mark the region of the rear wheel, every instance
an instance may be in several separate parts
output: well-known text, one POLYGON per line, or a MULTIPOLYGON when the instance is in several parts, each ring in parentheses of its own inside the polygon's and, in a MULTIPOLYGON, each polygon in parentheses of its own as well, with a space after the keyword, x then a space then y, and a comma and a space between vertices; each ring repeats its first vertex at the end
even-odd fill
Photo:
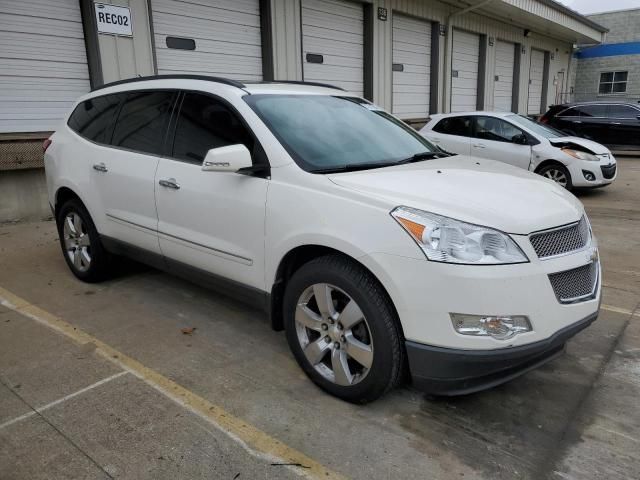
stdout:
POLYGON ((538 175, 539 174, 554 181, 564 188, 568 190, 572 190, 572 184, 571 177, 569 172, 563 165, 559 164, 549 164, 538 171, 538 175))
POLYGON ((86 282, 97 282, 106 278, 109 272, 109 255, 102 245, 99 235, 88 212, 82 203, 77 199, 70 199, 62 205, 57 216, 57 224, 60 243, 66 263, 76 277, 86 282))
POLYGON ((394 387, 400 381, 404 359, 404 350, 395 312, 386 294, 375 278, 360 265, 339 255, 329 255, 311 261, 294 273, 286 288, 284 303, 285 326, 288 342, 297 361, 312 381, 328 392, 345 400, 356 403, 365 403, 376 399, 394 387))

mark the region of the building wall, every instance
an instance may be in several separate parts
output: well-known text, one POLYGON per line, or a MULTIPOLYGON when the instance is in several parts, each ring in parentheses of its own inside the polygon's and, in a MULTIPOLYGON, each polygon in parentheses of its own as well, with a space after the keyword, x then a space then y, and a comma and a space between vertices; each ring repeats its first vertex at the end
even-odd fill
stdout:
POLYGON ((587 17, 592 20, 609 29, 606 35, 605 44, 629 42, 635 42, 640 40, 640 9, 634 9, 632 10, 624 10, 599 14, 589 15, 587 17))
POLYGON ((604 44, 593 47, 585 46, 577 54, 575 65, 576 76, 574 94, 571 99, 577 101, 603 100, 615 98, 636 100, 640 99, 640 9, 634 9, 591 15, 587 17, 609 29, 604 44), (628 71, 626 94, 602 95, 598 94, 600 73, 612 71, 628 71), (630 49, 635 52, 632 54, 619 54, 630 49))

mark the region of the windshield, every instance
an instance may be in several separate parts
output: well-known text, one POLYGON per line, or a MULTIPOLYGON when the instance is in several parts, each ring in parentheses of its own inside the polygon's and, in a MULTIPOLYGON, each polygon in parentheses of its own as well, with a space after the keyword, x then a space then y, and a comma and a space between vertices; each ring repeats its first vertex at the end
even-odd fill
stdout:
POLYGON ((520 115, 508 115, 507 118, 511 121, 524 127, 543 137, 548 139, 553 138, 566 137, 567 134, 548 126, 538 122, 534 121, 527 117, 520 115))
POLYGON ((267 95, 245 95, 245 100, 283 145, 299 166, 307 171, 320 173, 335 170, 350 170, 381 167, 413 160, 420 160, 435 156, 447 156, 443 152, 421 136, 414 130, 372 104, 358 98, 321 95, 267 95))

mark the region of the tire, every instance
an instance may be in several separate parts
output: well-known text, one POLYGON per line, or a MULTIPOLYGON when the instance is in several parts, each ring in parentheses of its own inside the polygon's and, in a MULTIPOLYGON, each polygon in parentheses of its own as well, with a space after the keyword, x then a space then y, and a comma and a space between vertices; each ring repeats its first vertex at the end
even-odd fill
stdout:
POLYGON ((339 255, 327 255, 310 261, 294 273, 286 287, 283 305, 284 322, 288 343, 299 365, 314 383, 332 395, 353 403, 368 403, 380 397, 397 385, 402 377, 405 361, 403 338, 395 310, 383 288, 369 272, 357 263, 339 255), (320 306, 316 299, 322 297, 332 299, 320 306))
POLYGON ((80 200, 76 199, 70 199, 63 204, 58 213, 56 220, 59 238, 63 256, 72 273, 79 279, 85 282, 92 283, 98 282, 108 278, 110 271, 110 255, 103 247, 98 233, 89 213, 80 200))
POLYGON ((537 173, 542 176, 554 181, 564 188, 568 190, 572 190, 573 186, 571 177, 569 171, 562 165, 558 163, 553 163, 547 165, 540 169, 537 173))

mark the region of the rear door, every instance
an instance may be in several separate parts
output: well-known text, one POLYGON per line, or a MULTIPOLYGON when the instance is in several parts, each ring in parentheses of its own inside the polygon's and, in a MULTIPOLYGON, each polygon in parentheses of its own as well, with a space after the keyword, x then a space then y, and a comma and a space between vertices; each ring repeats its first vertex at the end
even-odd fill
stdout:
POLYGON ((162 149, 167 127, 177 93, 173 91, 161 90, 135 91, 128 94, 121 107, 110 141, 111 147, 96 147, 90 160, 92 180, 95 196, 105 217, 101 222, 105 227, 101 233, 134 246, 156 253, 160 253, 157 235, 157 218, 154 191, 154 179, 162 149))
POLYGON ((579 124, 580 136, 592 140, 602 143, 610 143, 612 132, 608 132, 609 122, 607 118, 607 104, 592 104, 590 105, 583 105, 577 108, 579 112, 579 124))
POLYGON ((159 221, 158 228, 161 250, 174 269, 190 266, 259 289, 264 289, 264 231, 265 209, 268 179, 228 172, 202 171, 202 162, 208 150, 235 144, 244 144, 251 151, 258 152, 259 145, 233 108, 222 99, 206 93, 187 92, 183 97, 174 130, 172 145, 168 151, 170 158, 160 158, 155 181, 156 201, 159 221))
POLYGON ((522 135, 526 136, 522 130, 509 122, 500 118, 485 116, 473 116, 473 127, 474 137, 471 142, 471 155, 510 164, 521 168, 528 169, 531 158, 531 146, 517 143, 515 137, 522 135))
POLYGON ((425 132, 430 141, 447 151, 460 154, 469 155, 472 130, 472 121, 470 116, 451 116, 443 118, 435 125, 431 131, 425 132))
POLYGON ((640 109, 627 105, 610 104, 608 108, 607 115, 607 130, 609 130, 611 136, 611 140, 610 144, 624 146, 631 146, 636 147, 640 146, 640 109))

